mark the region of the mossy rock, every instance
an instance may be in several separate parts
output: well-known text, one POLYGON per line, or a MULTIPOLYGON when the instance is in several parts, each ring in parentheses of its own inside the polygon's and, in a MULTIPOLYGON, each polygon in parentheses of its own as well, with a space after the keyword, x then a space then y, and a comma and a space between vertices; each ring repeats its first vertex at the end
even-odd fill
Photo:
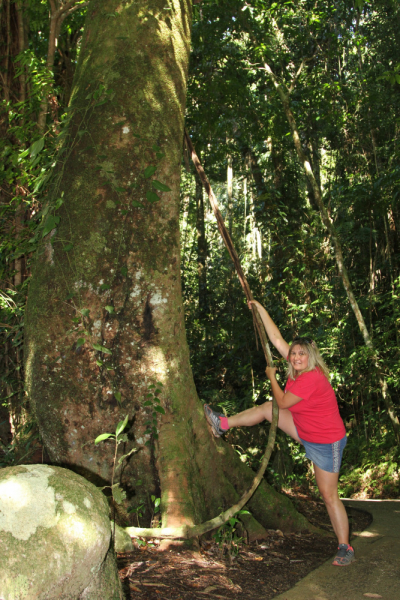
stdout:
POLYGON ((115 532, 114 547, 115 551, 119 553, 130 552, 134 549, 134 546, 131 538, 129 534, 120 526, 111 521, 112 531, 115 527, 115 532))
POLYGON ((122 593, 111 542, 111 532, 107 501, 100 491, 82 477, 66 469, 44 465, 26 465, 0 469, 0 599, 5 600, 99 600, 122 600, 122 593))

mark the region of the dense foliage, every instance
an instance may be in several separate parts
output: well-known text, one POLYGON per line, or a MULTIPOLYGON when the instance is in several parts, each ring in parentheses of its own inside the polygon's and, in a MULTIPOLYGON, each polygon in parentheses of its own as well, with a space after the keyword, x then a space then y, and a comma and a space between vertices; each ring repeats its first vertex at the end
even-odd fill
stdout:
MULTIPOLYGON (((325 356, 349 432, 349 444, 345 456, 343 487, 345 495, 363 490, 372 495, 398 493, 399 452, 381 385, 383 375, 391 401, 399 407, 400 179, 399 157, 400 59, 400 9, 396 0, 380 0, 375 2, 327 0, 282 2, 238 0, 196 3, 186 125, 214 189, 254 295, 264 304, 288 340, 299 334, 312 335, 325 356), (312 186, 296 153, 292 133, 281 98, 267 67, 288 95, 304 153, 310 165, 340 243, 351 284, 375 350, 368 348, 344 289, 332 238, 324 225, 312 186)), ((29 263, 37 237, 45 234, 43 202, 62 133, 86 3, 57 1, 50 6, 71 9, 59 26, 57 52, 50 62, 50 25, 46 0, 1 3, 2 61, 0 201, 1 217, 1 332, 5 349, 1 364, 3 422, 9 412, 13 431, 0 430, 6 462, 15 460, 15 443, 19 435, 23 442, 18 457, 28 451, 29 435, 36 435, 23 389, 22 354, 24 307, 30 272, 29 263)), ((251 318, 231 263, 192 168, 184 156, 181 211, 182 277, 194 377, 201 398, 229 413, 269 398, 261 352, 257 350, 251 318)), ((301 452, 281 437, 270 476, 280 485, 300 481, 307 473, 301 452)), ((265 441, 265 425, 248 432, 230 435, 241 457, 255 467, 265 441)), ((278 361, 283 381, 284 361, 278 361)))

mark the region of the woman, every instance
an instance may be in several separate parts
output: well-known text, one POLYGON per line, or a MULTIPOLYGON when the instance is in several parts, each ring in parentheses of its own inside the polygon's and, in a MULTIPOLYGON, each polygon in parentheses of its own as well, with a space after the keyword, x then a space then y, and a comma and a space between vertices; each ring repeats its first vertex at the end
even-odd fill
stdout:
MULTIPOLYGON (((266 367, 266 373, 271 383, 272 392, 279 406, 279 416, 278 427, 305 447, 306 455, 313 463, 316 481, 327 510, 339 544, 337 554, 332 564, 338 566, 348 566, 354 559, 354 551, 349 542, 349 528, 347 514, 338 494, 338 479, 343 450, 347 442, 344 424, 340 416, 335 395, 328 379, 328 370, 314 342, 308 338, 296 338, 290 346, 282 337, 277 327, 265 309, 255 300, 248 304, 257 308, 271 342, 284 358, 288 360, 288 380, 284 392, 276 379, 276 367, 266 367)), ((204 406, 205 414, 215 436, 219 437, 231 427, 256 425, 265 419, 272 421, 272 402, 267 402, 228 418, 212 410, 208 405, 204 406)))

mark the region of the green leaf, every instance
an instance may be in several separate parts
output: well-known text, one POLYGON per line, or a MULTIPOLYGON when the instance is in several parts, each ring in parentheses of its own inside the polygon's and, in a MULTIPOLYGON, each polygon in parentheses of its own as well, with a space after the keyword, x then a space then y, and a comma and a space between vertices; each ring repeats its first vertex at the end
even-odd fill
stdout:
POLYGON ((127 267, 122 267, 120 270, 121 273, 123 277, 127 277, 128 272, 127 267))
POLYGON ((82 346, 85 342, 85 338, 79 338, 76 343, 76 349, 77 349, 82 346))
POLYGON ((145 178, 149 178, 154 174, 157 169, 157 167, 155 166, 147 166, 144 172, 144 176, 145 178))
POLYGON ((96 360, 97 367, 98 366, 100 367, 103 366, 103 362, 99 360, 96 360))
POLYGON ((159 196, 155 193, 151 191, 147 191, 149 192, 146 192, 146 197, 149 202, 156 202, 160 200, 159 196))
POLYGON ((115 437, 114 434, 106 433, 104 433, 100 435, 95 439, 95 444, 97 444, 100 442, 110 438, 111 437, 115 437))
POLYGON ((44 146, 44 138, 39 138, 41 139, 37 140, 31 145, 30 150, 30 156, 33 157, 31 158, 36 157, 36 155, 40 153, 44 146))
POLYGON ((155 411, 161 414, 165 414, 165 411, 163 407, 158 405, 155 405, 154 408, 155 411))
POLYGON ((152 402, 149 400, 148 400, 142 405, 147 406, 152 406, 152 402))
POLYGON ((110 289, 110 285, 105 283, 104 283, 100 286, 100 290, 105 291, 105 290, 109 290, 110 289))
POLYGON ((71 244, 67 244, 67 245, 63 247, 63 250, 67 252, 71 250, 74 247, 72 243, 71 244))
POLYGON ((173 191, 168 186, 162 183, 157 180, 152 180, 152 185, 155 189, 165 192, 173 191))
MULTIPOLYGON (((61 206, 62 205, 64 200, 63 201, 63 197, 61 197, 57 199, 55 206, 55 210, 58 210, 61 206)), ((63 196, 63 193, 62 194, 63 196)))
POLYGON ((112 490, 112 494, 114 501, 118 504, 122 504, 122 503, 126 498, 126 492, 121 488, 119 484, 114 484, 111 489, 112 490))
POLYGON ((113 353, 109 349, 104 347, 99 344, 94 344, 92 345, 94 349, 101 352, 106 354, 110 354, 111 355, 113 353))
MULTIPOLYGON (((119 422, 116 429, 116 435, 118 438, 118 436, 125 428, 128 422, 129 416, 130 415, 127 415, 124 420, 119 422)), ((115 395, 119 392, 117 392, 113 394, 115 395)), ((119 394, 120 396, 122 395, 120 394, 119 394)))
POLYGON ((115 311, 114 307, 110 305, 106 305, 105 308, 106 311, 111 314, 115 312, 115 311))
MULTIPOLYGON (((117 464, 118 464, 118 467, 121 464, 123 460, 127 458, 132 454, 138 450, 135 448, 133 448, 130 452, 120 457, 117 464)), ((138 483, 136 480, 136 485, 138 485, 138 483)))
POLYGON ((121 193, 126 191, 125 188, 118 186, 117 185, 114 189, 116 190, 114 191, 120 192, 121 192, 121 193))
POLYGON ((67 301, 71 299, 75 296, 75 292, 72 292, 68 294, 65 299, 67 301))
POLYGON ((90 312, 90 310, 86 308, 82 309, 81 308, 81 312, 82 316, 87 317, 89 316, 90 312))
POLYGON ((121 393, 119 392, 114 392, 114 396, 119 404, 121 403, 121 393))
POLYGON ((134 200, 132 200, 131 203, 132 206, 135 207, 139 207, 143 208, 144 206, 141 202, 134 200))
POLYGON ((60 217, 58 216, 48 215, 45 222, 42 233, 42 238, 44 237, 53 230, 60 221, 60 217))

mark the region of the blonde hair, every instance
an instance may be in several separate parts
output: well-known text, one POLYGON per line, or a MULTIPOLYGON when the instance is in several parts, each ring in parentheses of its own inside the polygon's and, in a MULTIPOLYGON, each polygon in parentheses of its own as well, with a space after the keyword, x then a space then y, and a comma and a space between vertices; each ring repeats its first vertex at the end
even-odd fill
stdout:
MULTIPOLYGON (((308 354, 308 366, 301 373, 312 371, 318 369, 329 379, 329 371, 315 343, 312 339, 305 337, 299 337, 294 339, 289 348, 288 358, 290 360, 290 355, 294 346, 299 346, 308 354)), ((288 364, 287 374, 293 381, 298 374, 288 359, 288 364)))

